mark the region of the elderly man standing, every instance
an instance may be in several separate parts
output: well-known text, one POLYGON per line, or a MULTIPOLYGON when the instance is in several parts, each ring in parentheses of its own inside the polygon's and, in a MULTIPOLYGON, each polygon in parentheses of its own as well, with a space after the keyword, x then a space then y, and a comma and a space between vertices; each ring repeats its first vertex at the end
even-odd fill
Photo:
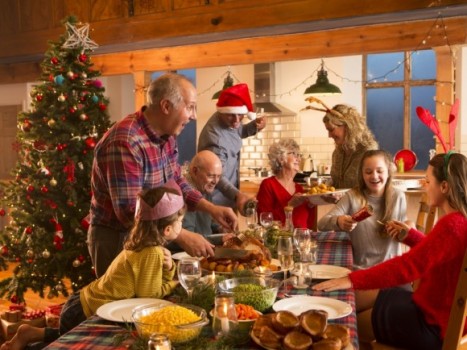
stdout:
MULTIPOLYGON (((230 208, 216 206, 202 197, 201 193, 193 188, 183 177, 178 162, 178 148, 176 137, 190 121, 196 119, 196 110, 197 94, 194 86, 186 77, 172 73, 168 73, 151 82, 148 91, 148 104, 136 112, 127 116, 112 126, 95 147, 95 156, 92 169, 91 225, 88 231, 88 246, 97 276, 101 276, 123 247, 123 242, 133 222, 137 195, 141 190, 160 186, 173 178, 180 187, 189 210, 199 210, 208 213, 223 226, 234 230, 237 225, 237 217, 230 208)), ((213 245, 202 236, 184 229, 175 241, 192 256, 204 256, 213 255, 213 245)))
POLYGON ((223 175, 218 184, 213 194, 213 203, 219 205, 228 206, 234 209, 242 209, 244 204, 249 198, 239 191, 239 179, 240 153, 242 145, 242 139, 255 135, 266 126, 265 118, 256 118, 256 113, 253 112, 253 106, 250 98, 248 86, 245 84, 238 84, 223 90, 216 105, 217 111, 208 121, 201 132, 198 142, 198 151, 205 150, 210 150, 216 154, 221 160, 223 168, 223 175), (243 125, 242 121, 245 115, 253 120, 243 125))

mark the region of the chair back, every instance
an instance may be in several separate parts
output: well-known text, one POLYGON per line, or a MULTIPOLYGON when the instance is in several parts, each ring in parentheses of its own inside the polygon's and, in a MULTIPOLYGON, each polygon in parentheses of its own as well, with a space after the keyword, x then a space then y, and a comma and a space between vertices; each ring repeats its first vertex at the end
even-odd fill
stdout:
POLYGON ((452 305, 445 339, 443 345, 443 350, 463 350, 467 349, 467 335, 463 336, 463 332, 467 314, 467 250, 466 250, 463 261, 452 305))
POLYGON ((435 206, 430 206, 427 201, 427 197, 426 193, 422 193, 420 201, 420 205, 419 210, 416 221, 416 229, 426 234, 430 232, 434 224, 436 216, 437 210, 435 206))

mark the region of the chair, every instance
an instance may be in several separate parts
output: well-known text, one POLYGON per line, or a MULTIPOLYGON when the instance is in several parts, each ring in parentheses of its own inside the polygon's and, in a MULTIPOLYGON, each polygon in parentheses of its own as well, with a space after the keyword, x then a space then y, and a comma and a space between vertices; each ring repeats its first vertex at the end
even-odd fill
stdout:
POLYGON ((430 206, 427 202, 427 197, 426 193, 422 193, 420 201, 420 205, 419 210, 416 221, 416 229, 426 234, 430 232, 434 224, 435 218, 436 218, 437 210, 435 206, 430 206))
MULTIPOLYGON (((442 350, 467 350, 467 335, 463 336, 463 332, 467 314, 467 252, 466 250, 464 257, 451 309, 446 335, 443 344, 442 350)), ((397 348, 391 347, 380 343, 372 342, 372 350, 397 350, 397 348)))

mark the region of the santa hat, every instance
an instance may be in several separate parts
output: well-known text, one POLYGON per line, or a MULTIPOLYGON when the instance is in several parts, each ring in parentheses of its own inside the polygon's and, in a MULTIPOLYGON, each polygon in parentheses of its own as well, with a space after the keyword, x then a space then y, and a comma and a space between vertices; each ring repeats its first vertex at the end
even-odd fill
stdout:
POLYGON ((249 90, 247 84, 242 83, 233 86, 222 91, 216 104, 218 112, 228 114, 246 114, 248 118, 252 120, 256 119, 256 113, 253 112, 253 106, 250 97, 249 90))

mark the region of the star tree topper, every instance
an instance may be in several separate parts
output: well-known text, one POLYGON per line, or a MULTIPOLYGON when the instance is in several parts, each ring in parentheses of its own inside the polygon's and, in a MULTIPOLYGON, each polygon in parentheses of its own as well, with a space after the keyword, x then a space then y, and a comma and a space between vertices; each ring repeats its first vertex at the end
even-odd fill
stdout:
POLYGON ((93 50, 99 47, 97 44, 89 38, 89 24, 85 24, 79 28, 69 23, 65 23, 68 29, 69 35, 62 47, 66 49, 82 48, 84 50, 93 50))

